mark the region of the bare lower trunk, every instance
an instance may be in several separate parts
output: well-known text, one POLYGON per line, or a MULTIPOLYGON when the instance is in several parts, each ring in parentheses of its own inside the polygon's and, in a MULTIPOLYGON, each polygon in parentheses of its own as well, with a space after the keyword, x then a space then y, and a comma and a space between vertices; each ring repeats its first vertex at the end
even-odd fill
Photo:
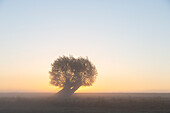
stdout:
POLYGON ((74 93, 81 85, 81 83, 77 83, 74 87, 65 87, 56 94, 62 97, 70 97, 73 93, 74 95, 74 93))
POLYGON ((70 88, 69 87, 65 87, 56 94, 63 97, 66 97, 70 95, 70 88))

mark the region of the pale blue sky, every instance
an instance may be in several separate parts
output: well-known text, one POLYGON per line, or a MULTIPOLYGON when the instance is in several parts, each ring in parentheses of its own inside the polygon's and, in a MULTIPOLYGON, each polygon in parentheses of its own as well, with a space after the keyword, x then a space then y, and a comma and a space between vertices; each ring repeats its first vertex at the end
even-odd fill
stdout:
POLYGON ((51 91, 50 86, 46 87, 45 85, 49 85, 48 71, 50 70, 50 63, 60 55, 87 56, 97 67, 99 75, 93 90, 88 88, 87 91, 93 91, 94 89, 98 92, 107 91, 111 92, 118 91, 170 91, 170 42, 170 0, 88 0, 0 0, 0 79, 0 91, 32 91, 36 90, 40 91, 49 90, 51 91), (35 88, 30 87, 30 81, 35 86, 35 88), (11 87, 8 83, 16 84, 11 87), (41 90, 40 86, 45 88, 41 90), (20 86, 24 83, 24 87, 20 86), (107 86, 107 90, 103 88, 107 86), (40 81, 37 84, 36 81, 40 81))

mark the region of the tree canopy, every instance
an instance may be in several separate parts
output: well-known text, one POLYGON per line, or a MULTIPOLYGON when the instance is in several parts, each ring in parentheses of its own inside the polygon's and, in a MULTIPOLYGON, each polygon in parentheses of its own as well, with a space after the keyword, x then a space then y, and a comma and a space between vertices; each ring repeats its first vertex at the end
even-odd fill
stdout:
POLYGON ((81 86, 91 86, 94 82, 96 78, 97 74, 97 71, 95 66, 90 62, 88 58, 83 58, 81 57, 75 58, 72 56, 66 57, 68 56, 62 56, 55 60, 54 63, 51 64, 52 68, 50 72, 50 79, 51 79, 50 83, 55 86, 57 86, 61 88, 69 87, 71 89, 78 84, 81 86))

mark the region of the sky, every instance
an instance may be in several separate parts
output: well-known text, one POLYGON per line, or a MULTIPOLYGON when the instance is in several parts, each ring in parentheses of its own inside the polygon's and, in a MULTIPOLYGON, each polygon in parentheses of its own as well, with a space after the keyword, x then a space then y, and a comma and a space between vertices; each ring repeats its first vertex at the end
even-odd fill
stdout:
POLYGON ((72 54, 75 58, 80 56, 84 57, 88 56, 89 60, 96 66, 98 73, 97 79, 93 85, 89 87, 82 87, 76 92, 87 92, 91 93, 96 92, 170 92, 170 27, 170 0, 14 0, 0 0, 0 92, 56 92, 60 90, 57 87, 50 85, 49 72, 51 68, 51 63, 60 56, 64 55, 68 56, 72 54))

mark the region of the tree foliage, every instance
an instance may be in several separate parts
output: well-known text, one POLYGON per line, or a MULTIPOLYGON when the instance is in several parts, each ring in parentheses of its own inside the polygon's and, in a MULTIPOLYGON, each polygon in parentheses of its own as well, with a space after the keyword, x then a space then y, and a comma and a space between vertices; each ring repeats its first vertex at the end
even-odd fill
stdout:
POLYGON ((51 64, 52 68, 50 72, 50 79, 51 79, 50 83, 55 86, 57 86, 61 88, 70 87, 68 88, 72 88, 77 85, 75 84, 80 84, 80 86, 91 86, 92 84, 95 80, 97 75, 97 71, 95 66, 90 62, 88 58, 84 58, 80 57, 79 58, 75 58, 72 56, 66 57, 68 56, 62 56, 55 60, 53 64, 51 64))

